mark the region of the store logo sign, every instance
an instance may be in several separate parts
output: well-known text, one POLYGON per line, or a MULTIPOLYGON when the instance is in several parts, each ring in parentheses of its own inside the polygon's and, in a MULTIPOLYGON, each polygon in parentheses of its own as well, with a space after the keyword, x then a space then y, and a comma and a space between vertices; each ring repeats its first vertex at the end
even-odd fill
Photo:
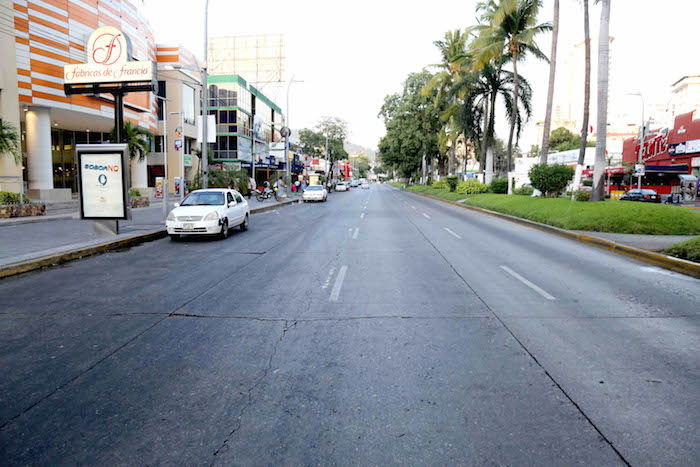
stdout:
POLYGON ((64 65, 64 83, 71 84, 111 83, 124 82, 151 82, 155 73, 152 61, 128 61, 131 57, 131 44, 127 36, 117 28, 110 26, 105 26, 97 29, 92 33, 87 43, 87 63, 83 64, 64 65))

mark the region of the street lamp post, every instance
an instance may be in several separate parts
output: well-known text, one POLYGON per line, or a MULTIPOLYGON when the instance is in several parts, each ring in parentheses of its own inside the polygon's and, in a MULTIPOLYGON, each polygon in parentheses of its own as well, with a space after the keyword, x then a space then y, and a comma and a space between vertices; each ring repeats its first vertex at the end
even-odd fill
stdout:
POLYGON ((164 219, 167 218, 168 212, 168 194, 169 190, 168 171, 167 169, 168 165, 168 156, 167 158, 168 148, 167 138, 168 130, 168 112, 167 103, 169 99, 156 95, 156 98, 162 100, 164 104, 164 112, 163 110, 164 120, 163 144, 164 172, 163 195, 163 215, 164 219))
MULTIPOLYGON (((642 121, 640 129, 640 146, 638 154, 638 165, 641 165, 643 162, 643 154, 645 135, 645 118, 644 111, 645 113, 643 94, 639 91, 635 91, 627 94, 640 97, 642 105, 642 121)), ((642 176, 640 173, 638 176, 638 188, 641 189, 642 185, 642 176)))
POLYGON ((208 131, 207 127, 208 115, 208 102, 209 96, 207 79, 208 80, 207 72, 208 62, 208 8, 209 0, 205 0, 204 25, 204 65, 202 69, 202 87, 203 91, 202 108, 202 159, 202 188, 208 188, 208 131))

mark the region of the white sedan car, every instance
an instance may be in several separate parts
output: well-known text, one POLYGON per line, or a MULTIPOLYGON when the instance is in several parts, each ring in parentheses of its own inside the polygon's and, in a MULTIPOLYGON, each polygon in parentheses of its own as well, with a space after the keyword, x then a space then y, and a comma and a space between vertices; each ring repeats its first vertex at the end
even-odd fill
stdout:
POLYGON ((349 189, 349 187, 347 183, 343 182, 340 182, 336 184, 336 186, 335 191, 339 191, 337 192, 344 191, 348 191, 349 189))
POLYGON ((175 241, 182 235, 218 235, 223 239, 227 237, 230 228, 237 226, 243 231, 248 230, 250 211, 247 201, 235 190, 214 188, 193 191, 186 197, 180 205, 176 204, 174 209, 168 215, 166 221, 167 234, 175 241))
POLYGON ((302 198, 304 202, 311 201, 320 201, 325 202, 327 199, 328 192, 323 186, 319 185, 312 185, 307 187, 303 193, 302 198))
POLYGON ((370 189, 370 185, 369 182, 366 181, 362 183, 361 188, 364 189, 370 189))

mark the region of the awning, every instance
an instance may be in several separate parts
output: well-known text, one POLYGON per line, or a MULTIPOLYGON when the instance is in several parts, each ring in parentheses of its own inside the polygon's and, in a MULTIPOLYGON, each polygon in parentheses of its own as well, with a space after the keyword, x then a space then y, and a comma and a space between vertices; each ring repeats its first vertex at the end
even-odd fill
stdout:
POLYGON ((666 173, 675 173, 679 174, 688 173, 689 169, 688 164, 684 164, 680 165, 665 166, 655 165, 645 165, 645 172, 666 173))

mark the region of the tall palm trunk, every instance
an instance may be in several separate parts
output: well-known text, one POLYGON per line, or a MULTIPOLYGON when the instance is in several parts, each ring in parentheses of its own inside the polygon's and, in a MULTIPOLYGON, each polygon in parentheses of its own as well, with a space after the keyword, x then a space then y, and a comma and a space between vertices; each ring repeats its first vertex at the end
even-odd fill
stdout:
POLYGON ((456 146, 457 138, 455 135, 451 140, 451 146, 449 154, 449 163, 448 161, 449 169, 449 175, 454 175, 456 168, 456 146))
POLYGON ((517 61, 518 55, 515 46, 511 46, 511 50, 513 61, 513 114, 511 118, 511 126, 509 135, 507 155, 507 167, 506 172, 511 171, 512 165, 513 140, 518 112, 519 82, 519 78, 517 70, 517 61))
POLYGON ((483 175, 485 172, 486 155, 488 144, 488 135, 490 119, 489 118, 489 95, 484 100, 484 131, 482 140, 482 144, 479 163, 480 171, 483 175))
POLYGON ((596 152, 593 178, 593 188, 591 196, 591 201, 603 201, 605 198, 604 187, 604 177, 606 149, 607 129, 608 88, 609 74, 609 39, 610 5, 611 0, 601 0, 602 6, 599 35, 598 56, 598 103, 596 152))
POLYGON ((590 103, 590 86, 591 64, 590 41, 590 32, 589 17, 588 0, 583 0, 584 12, 585 65, 584 100, 584 109, 581 138, 580 142, 579 155, 574 182, 573 191, 576 191, 579 187, 582 173, 582 169, 584 162, 587 143, 587 134, 589 125, 590 103))
POLYGON ((552 47, 550 61, 550 66, 546 114, 544 124, 544 130, 542 144, 542 148, 540 156, 540 163, 546 163, 548 154, 552 112, 556 65, 556 56, 558 40, 559 16, 559 0, 554 0, 554 12, 552 36, 552 47))

